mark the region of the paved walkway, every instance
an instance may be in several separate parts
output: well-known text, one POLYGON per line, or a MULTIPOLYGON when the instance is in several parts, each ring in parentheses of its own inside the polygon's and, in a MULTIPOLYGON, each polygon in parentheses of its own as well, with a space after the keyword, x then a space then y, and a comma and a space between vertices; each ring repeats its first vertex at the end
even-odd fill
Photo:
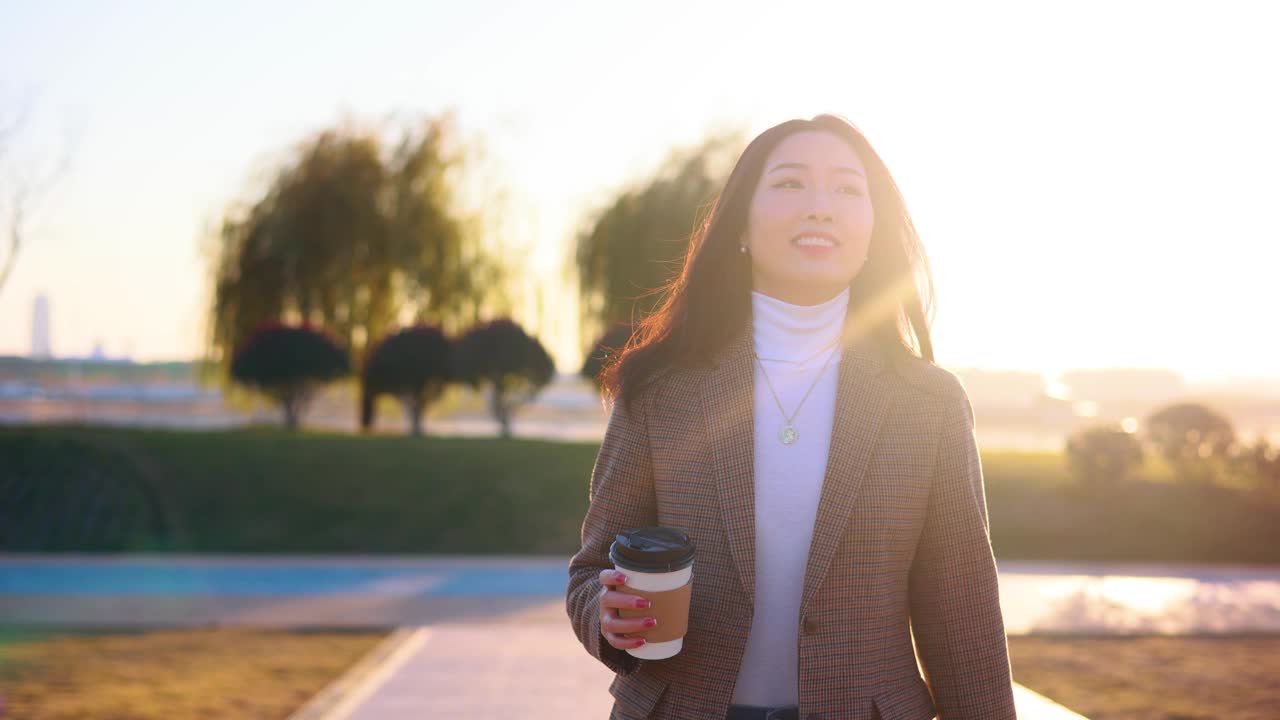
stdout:
MULTIPOLYGON (((613 673, 585 653, 564 623, 535 622, 515 625, 454 624, 400 629, 361 663, 298 711, 290 720, 403 720, 438 717, 454 720, 488 720, 509 717, 531 720, 601 720, 608 717, 613 701, 607 691, 613 673)), ((1015 685, 1015 699, 1020 720, 1085 720, 1081 716, 1020 685, 1015 685)))

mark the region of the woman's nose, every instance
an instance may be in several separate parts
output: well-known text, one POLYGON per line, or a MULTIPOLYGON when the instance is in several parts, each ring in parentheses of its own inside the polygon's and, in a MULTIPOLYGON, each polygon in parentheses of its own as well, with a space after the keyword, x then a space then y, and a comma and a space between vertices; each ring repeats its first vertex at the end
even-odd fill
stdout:
POLYGON ((832 216, 830 210, 824 207, 820 208, 815 207, 807 214, 806 219, 829 222, 832 221, 832 216))
POLYGON ((811 194, 811 199, 812 205, 806 219, 831 222, 832 218, 831 203, 825 192, 818 191, 811 194))

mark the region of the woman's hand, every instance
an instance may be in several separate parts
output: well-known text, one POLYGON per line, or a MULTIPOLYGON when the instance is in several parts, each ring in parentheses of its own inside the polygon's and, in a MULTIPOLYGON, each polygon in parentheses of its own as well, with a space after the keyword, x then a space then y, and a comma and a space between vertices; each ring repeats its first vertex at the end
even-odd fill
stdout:
POLYGON ((652 617, 620 618, 618 608, 649 608, 649 601, 642 597, 609 588, 625 584, 626 579, 625 575, 615 570, 607 569, 601 572, 599 577, 603 586, 599 599, 601 633, 610 646, 622 650, 638 648, 646 643, 643 637, 626 637, 626 633, 642 632, 656 626, 656 621, 652 617))

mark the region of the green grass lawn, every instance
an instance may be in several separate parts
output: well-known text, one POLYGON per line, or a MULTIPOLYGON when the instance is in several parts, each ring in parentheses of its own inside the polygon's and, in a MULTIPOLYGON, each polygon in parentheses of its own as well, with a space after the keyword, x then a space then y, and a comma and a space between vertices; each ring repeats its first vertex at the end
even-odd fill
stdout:
MULTIPOLYGON (((187 552, 568 554, 576 551, 597 444, 520 440, 350 435, 253 430, 206 432, 70 428, 4 428, 0 430, 0 549, 11 551, 183 551, 187 552)), ((1072 483, 1057 453, 988 452, 983 455, 993 546, 1001 559, 1071 559, 1251 563, 1280 563, 1280 497, 1234 489, 1177 485, 1159 468, 1145 468, 1139 481, 1095 490, 1072 483)))

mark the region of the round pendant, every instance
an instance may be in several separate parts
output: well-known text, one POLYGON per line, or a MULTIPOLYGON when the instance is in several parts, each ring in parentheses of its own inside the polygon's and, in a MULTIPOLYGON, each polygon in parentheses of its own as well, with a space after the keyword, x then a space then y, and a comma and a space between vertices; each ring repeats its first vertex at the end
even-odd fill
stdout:
POLYGON ((779 432, 779 439, 783 444, 788 445, 794 444, 798 438, 798 433, 791 425, 787 425, 779 432))

